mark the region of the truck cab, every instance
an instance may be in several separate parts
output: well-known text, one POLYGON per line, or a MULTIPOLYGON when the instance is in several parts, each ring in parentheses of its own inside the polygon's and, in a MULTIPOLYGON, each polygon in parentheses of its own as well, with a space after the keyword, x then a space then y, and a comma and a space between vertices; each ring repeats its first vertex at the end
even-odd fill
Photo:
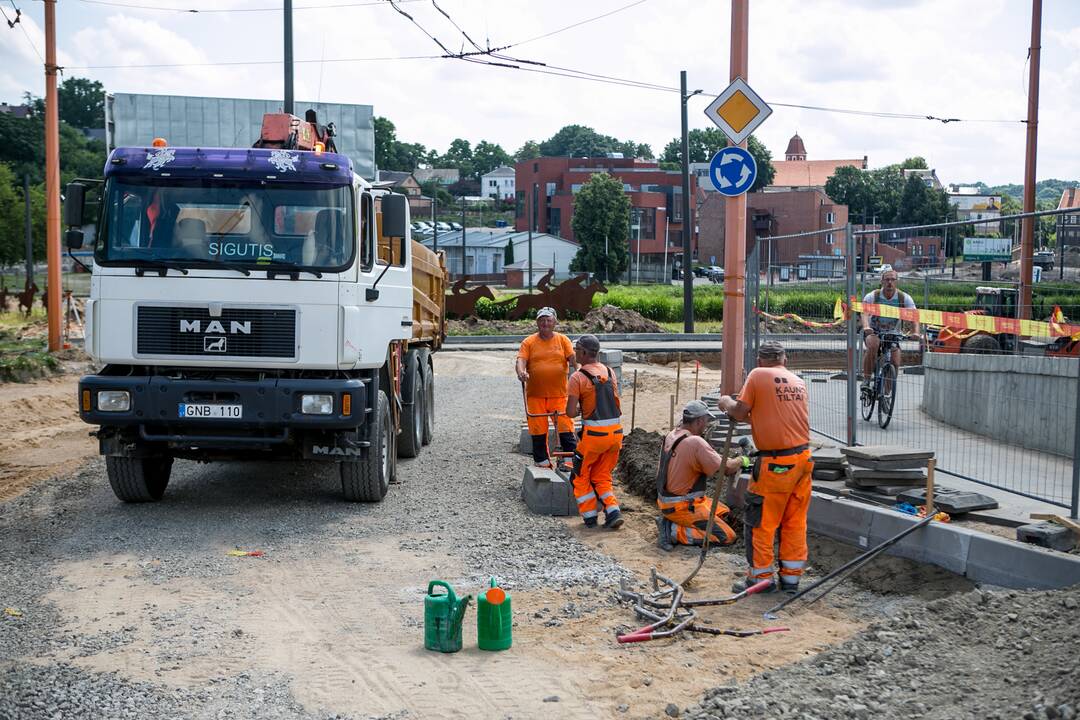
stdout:
MULTIPOLYGON (((348 156, 332 152, 276 148, 173 148, 159 142, 153 147, 117 147, 108 158, 98 220, 90 298, 86 310, 86 350, 100 370, 79 381, 80 418, 100 428, 96 432, 114 493, 127 502, 156 501, 164 495, 174 458, 303 460, 338 464, 347 500, 381 501, 396 470, 396 456, 414 457, 432 436, 434 390, 432 355, 446 335, 441 313, 445 271, 442 259, 410 240, 407 198, 378 190, 354 173, 348 156)), ((65 207, 66 223, 77 225, 83 208, 65 207)), ((82 192, 68 192, 68 202, 82 204, 82 192)), ((69 231, 68 247, 78 246, 81 238, 69 231)))

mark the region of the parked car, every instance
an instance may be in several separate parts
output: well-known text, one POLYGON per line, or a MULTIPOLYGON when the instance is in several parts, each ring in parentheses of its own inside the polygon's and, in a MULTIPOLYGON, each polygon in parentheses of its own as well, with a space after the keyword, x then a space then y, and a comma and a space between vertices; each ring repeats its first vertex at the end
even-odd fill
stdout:
POLYGON ((426 221, 417 221, 412 224, 419 227, 417 229, 424 230, 430 230, 432 227, 431 223, 426 221))
POLYGON ((894 271, 893 267, 889 264, 886 263, 881 265, 874 269, 874 272, 879 275, 889 271, 894 271))
POLYGON ((1037 251, 1033 257, 1033 265, 1039 267, 1043 268, 1044 271, 1050 271, 1054 269, 1054 253, 1051 251, 1037 251))
POLYGON ((694 266, 692 270, 694 275, 694 276, 703 278, 708 276, 707 274, 708 268, 705 266, 694 266))
POLYGON ((706 276, 712 283, 722 283, 724 280, 724 270, 722 267, 713 265, 707 268, 706 276))
POLYGON ((452 222, 448 223, 452 231, 455 231, 460 232, 462 229, 462 225, 456 222, 452 222))
POLYGON ((435 223, 436 227, 440 233, 448 233, 453 231, 452 226, 448 223, 440 221, 435 223))

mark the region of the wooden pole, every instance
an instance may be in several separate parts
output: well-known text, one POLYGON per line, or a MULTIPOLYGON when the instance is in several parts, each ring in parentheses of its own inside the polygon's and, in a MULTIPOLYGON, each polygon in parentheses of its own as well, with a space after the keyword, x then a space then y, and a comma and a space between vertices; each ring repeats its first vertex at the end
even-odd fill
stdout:
POLYGON ((50 352, 61 350, 61 299, 62 279, 61 270, 60 209, 59 127, 57 81, 55 13, 56 0, 44 0, 45 18, 46 52, 45 68, 46 84, 45 131, 46 216, 48 347, 50 352))
POLYGON ((693 399, 699 399, 698 390, 699 379, 700 363, 699 361, 695 361, 694 384, 694 388, 693 399))
POLYGON ((670 404, 669 413, 669 429, 672 430, 674 429, 675 403, 675 395, 669 395, 670 404))
POLYGON ((638 380, 638 370, 635 368, 633 376, 632 404, 631 417, 631 433, 637 425, 635 425, 636 419, 636 400, 638 385, 637 378, 638 380))
POLYGON ((682 356, 681 352, 677 352, 677 370, 675 391, 674 400, 675 404, 677 405, 679 401, 681 378, 681 372, 682 356))
POLYGON ((934 474, 936 461, 933 457, 928 460, 927 472, 925 504, 927 516, 931 516, 935 513, 934 506, 934 474))

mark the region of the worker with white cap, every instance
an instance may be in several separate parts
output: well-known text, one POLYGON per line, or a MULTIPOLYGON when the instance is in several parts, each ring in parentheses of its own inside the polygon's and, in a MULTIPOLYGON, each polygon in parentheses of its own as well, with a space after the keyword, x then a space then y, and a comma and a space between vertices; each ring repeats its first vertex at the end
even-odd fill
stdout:
POLYGON ((543 307, 537 312, 536 319, 538 331, 522 340, 515 364, 516 374, 525 387, 528 429, 532 442, 532 455, 537 467, 551 467, 550 454, 548 446, 549 418, 542 415, 557 413, 556 427, 563 452, 573 452, 577 444, 573 422, 566 414, 568 376, 577 366, 574 349, 568 337, 555 331, 557 320, 556 311, 550 307, 543 307))
MULTIPOLYGON (((723 468, 728 475, 738 472, 749 458, 731 458, 726 461, 705 440, 704 435, 712 419, 709 408, 699 400, 692 400, 684 407, 679 425, 668 434, 663 443, 656 477, 657 503, 662 515, 656 518, 658 533, 658 546, 665 550, 671 550, 675 544, 688 545, 701 545, 704 540, 712 502, 706 497, 706 480, 723 468)), ((718 501, 714 521, 714 533, 709 539, 710 544, 730 545, 736 538, 735 531, 724 521, 731 509, 718 501)))

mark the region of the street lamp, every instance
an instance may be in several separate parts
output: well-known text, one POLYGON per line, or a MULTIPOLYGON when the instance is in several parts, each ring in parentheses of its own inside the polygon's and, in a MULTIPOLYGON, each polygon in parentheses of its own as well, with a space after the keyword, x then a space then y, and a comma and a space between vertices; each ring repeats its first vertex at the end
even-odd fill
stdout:
POLYGON ((701 89, 687 93, 686 70, 680 72, 682 171, 683 273, 684 333, 692 333, 694 329, 693 304, 693 275, 690 268, 692 247, 691 236, 693 225, 690 218, 688 129, 687 110, 688 100, 695 95, 702 93, 701 89))

